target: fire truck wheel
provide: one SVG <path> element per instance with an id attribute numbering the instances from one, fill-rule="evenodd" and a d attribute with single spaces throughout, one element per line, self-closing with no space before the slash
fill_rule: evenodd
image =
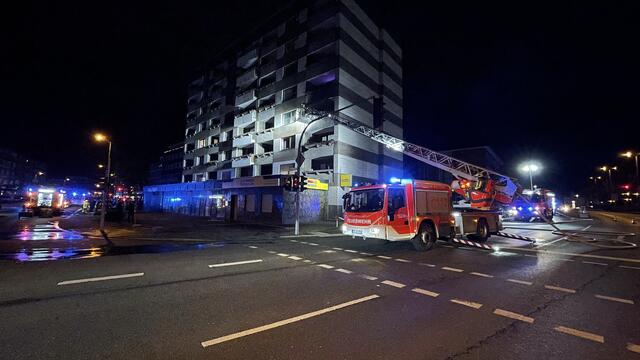
<path id="1" fill-rule="evenodd" d="M 474 237 L 475 240 L 481 242 L 485 242 L 488 238 L 490 234 L 489 233 L 489 228 L 486 220 L 484 219 L 480 219 L 478 223 L 477 231 Z"/>
<path id="2" fill-rule="evenodd" d="M 435 245 L 436 239 L 436 234 L 434 229 L 432 225 L 428 223 L 424 223 L 426 224 L 422 224 L 420 230 L 416 236 L 412 239 L 412 243 L 414 247 L 417 251 L 427 251 L 431 249 Z"/>

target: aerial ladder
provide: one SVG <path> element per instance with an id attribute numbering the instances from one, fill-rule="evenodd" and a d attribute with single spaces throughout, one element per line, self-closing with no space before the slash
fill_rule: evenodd
<path id="1" fill-rule="evenodd" d="M 340 124 L 361 135 L 377 142 L 392 150 L 397 151 L 434 167 L 450 173 L 455 179 L 451 188 L 457 193 L 463 196 L 471 208 L 482 210 L 495 210 L 503 206 L 509 205 L 520 188 L 514 180 L 507 176 L 486 168 L 481 167 L 432 150 L 422 146 L 411 143 L 365 125 L 360 122 L 346 118 L 337 111 L 330 112 L 317 110 L 303 105 L 303 114 L 329 118 Z"/>

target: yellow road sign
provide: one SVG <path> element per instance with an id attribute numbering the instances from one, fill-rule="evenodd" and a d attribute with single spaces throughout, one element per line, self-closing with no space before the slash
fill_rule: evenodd
<path id="1" fill-rule="evenodd" d="M 351 187 L 352 185 L 352 174 L 340 174 L 340 186 L 343 187 Z"/>
<path id="2" fill-rule="evenodd" d="M 313 179 L 309 178 L 307 180 L 307 184 L 306 188 L 308 189 L 323 190 L 328 190 L 328 183 L 324 183 L 317 179 Z"/>

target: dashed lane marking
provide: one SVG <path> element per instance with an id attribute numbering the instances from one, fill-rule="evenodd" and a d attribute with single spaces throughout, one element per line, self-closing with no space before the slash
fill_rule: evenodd
<path id="1" fill-rule="evenodd" d="M 441 269 L 454 272 L 462 272 L 465 270 L 461 269 L 448 267 L 442 267 Z"/>
<path id="2" fill-rule="evenodd" d="M 632 343 L 628 343 L 626 349 L 636 353 L 640 353 L 640 345 L 634 344 Z"/>
<path id="3" fill-rule="evenodd" d="M 411 291 L 424 295 L 432 297 L 436 297 L 440 295 L 439 293 L 434 292 L 419 288 L 413 288 Z"/>
<path id="4" fill-rule="evenodd" d="M 387 260 L 393 259 L 392 258 L 388 256 L 379 255 L 376 257 Z"/>
<path id="5" fill-rule="evenodd" d="M 274 251 L 268 251 L 268 253 L 272 254 L 276 254 L 278 252 Z"/>
<path id="6" fill-rule="evenodd" d="M 250 245 L 248 247 L 252 249 L 257 249 L 258 247 Z"/>
<path id="7" fill-rule="evenodd" d="M 314 246 L 318 246 L 320 245 L 316 243 L 312 243 L 311 242 L 307 243 L 309 245 Z"/>
<path id="8" fill-rule="evenodd" d="M 491 275 L 477 272 L 471 272 L 470 274 L 477 276 L 488 278 L 492 278 L 495 276 Z"/>
<path id="9" fill-rule="evenodd" d="M 601 299 L 619 302 L 621 303 L 632 304 L 633 306 L 634 302 L 635 301 L 626 299 L 621 298 L 613 297 L 602 295 L 596 294 L 595 297 Z"/>
<path id="10" fill-rule="evenodd" d="M 349 270 L 341 268 L 337 268 L 339 269 L 335 269 L 335 271 L 342 273 L 348 274 L 352 274 L 353 272 Z"/>
<path id="11" fill-rule="evenodd" d="M 545 288 L 551 290 L 559 291 L 567 293 L 576 293 L 576 290 L 557 286 L 549 285 L 544 285 Z"/>
<path id="12" fill-rule="evenodd" d="M 279 321 L 269 324 L 250 329 L 224 336 L 201 342 L 201 346 L 204 348 L 215 345 L 232 340 L 251 335 L 269 330 L 293 323 L 321 315 L 344 308 L 371 300 L 379 298 L 379 295 L 374 294 L 368 296 L 343 303 L 305 314 Z"/>
<path id="13" fill-rule="evenodd" d="M 336 247 L 333 247 L 332 249 L 341 251 L 344 250 L 344 249 Z"/>
<path id="14" fill-rule="evenodd" d="M 336 251 L 332 250 L 326 250 L 322 251 L 322 253 L 336 253 Z"/>
<path id="15" fill-rule="evenodd" d="M 595 262 L 589 261 L 582 261 L 582 263 L 587 264 L 597 265 L 602 266 L 608 266 L 608 264 L 606 263 Z"/>
<path id="16" fill-rule="evenodd" d="M 505 310 L 499 309 L 495 309 L 493 313 L 497 315 L 517 320 L 529 323 L 533 323 L 534 319 L 530 317 L 513 312 Z"/>
<path id="17" fill-rule="evenodd" d="M 465 300 L 457 299 L 450 299 L 451 302 L 469 307 L 476 309 L 478 309 L 483 306 L 482 304 Z"/>
<path id="18" fill-rule="evenodd" d="M 566 334 L 567 334 L 582 338 L 601 343 L 604 343 L 604 337 L 600 335 L 579 330 L 562 326 L 558 326 L 553 329 L 555 330 Z"/>
<path id="19" fill-rule="evenodd" d="M 344 251 L 346 252 L 353 253 L 358 253 L 357 251 L 349 249 L 345 249 Z"/>
<path id="20" fill-rule="evenodd" d="M 307 263 L 311 263 L 312 261 L 308 259 L 304 259 L 306 260 L 303 260 L 303 262 Z"/>
<path id="21" fill-rule="evenodd" d="M 427 263 L 420 263 L 418 264 L 422 266 L 433 267 L 431 268 L 436 267 L 436 265 Z"/>
<path id="22" fill-rule="evenodd" d="M 399 258 L 395 258 L 394 260 L 398 262 L 408 263 L 412 262 L 410 260 Z"/>
<path id="23" fill-rule="evenodd" d="M 208 265 L 208 267 L 213 268 L 223 267 L 241 265 L 247 264 L 258 263 L 264 261 L 261 259 L 254 259 L 256 260 L 236 261 L 238 262 L 221 263 Z"/>
<path id="24" fill-rule="evenodd" d="M 505 280 L 514 283 L 525 285 L 527 285 L 529 286 L 533 284 L 532 282 L 520 280 L 514 279 L 509 279 Z"/>
<path id="25" fill-rule="evenodd" d="M 290 242 L 296 243 L 299 241 L 291 239 Z"/>
<path id="26" fill-rule="evenodd" d="M 381 283 L 386 285 L 398 288 L 403 288 L 407 285 L 400 283 L 388 280 L 385 280 L 381 282 Z"/>
<path id="27" fill-rule="evenodd" d="M 534 252 L 543 254 L 560 255 L 575 257 L 582 257 L 594 259 L 610 260 L 636 263 L 640 263 L 640 259 L 626 258 L 614 257 L 608 256 L 587 254 L 571 253 L 557 251 L 532 249 L 525 248 L 519 247 L 501 247 L 501 250 L 508 250 L 530 252 Z"/>
<path id="28" fill-rule="evenodd" d="M 290 256 L 287 258 L 294 260 L 299 261 L 297 260 L 302 260 L 302 258 L 295 256 Z"/>
<path id="29" fill-rule="evenodd" d="M 120 279 L 143 276 L 145 274 L 142 272 L 138 273 L 133 273 L 118 275 L 106 276 L 102 277 L 86 278 L 82 279 L 70 280 L 59 282 L 56 284 L 59 286 L 91 282 L 103 281 Z"/>
<path id="30" fill-rule="evenodd" d="M 289 254 L 281 253 L 277 253 L 277 255 L 282 257 L 286 257 L 290 256 Z"/>
<path id="31" fill-rule="evenodd" d="M 636 267 L 630 266 L 621 265 L 618 267 L 622 268 L 631 269 L 640 270 L 640 267 Z"/>
<path id="32" fill-rule="evenodd" d="M 376 277 L 364 274 L 360 274 L 362 275 L 359 275 L 359 277 L 369 280 L 373 280 L 372 281 L 379 279 Z"/>
<path id="33" fill-rule="evenodd" d="M 371 253 L 364 252 L 360 252 L 361 255 L 369 256 L 373 256 L 373 254 Z"/>
<path id="34" fill-rule="evenodd" d="M 335 267 L 327 264 L 318 264 L 317 266 L 321 267 L 322 268 L 328 269 L 332 269 Z"/>

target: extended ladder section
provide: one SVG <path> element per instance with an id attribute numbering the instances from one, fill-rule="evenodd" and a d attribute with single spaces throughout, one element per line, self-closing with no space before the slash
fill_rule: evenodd
<path id="1" fill-rule="evenodd" d="M 357 121 L 351 120 L 341 116 L 339 112 L 333 112 L 319 111 L 305 106 L 304 111 L 305 114 L 331 118 L 336 122 L 347 127 L 353 131 L 384 145 L 388 148 L 402 153 L 434 167 L 448 172 L 458 179 L 463 179 L 471 181 L 478 181 L 485 178 L 497 179 L 499 190 L 510 197 L 514 195 L 518 187 L 513 180 L 509 177 L 488 169 L 480 167 L 412 143 L 408 142 L 367 126 Z"/>

